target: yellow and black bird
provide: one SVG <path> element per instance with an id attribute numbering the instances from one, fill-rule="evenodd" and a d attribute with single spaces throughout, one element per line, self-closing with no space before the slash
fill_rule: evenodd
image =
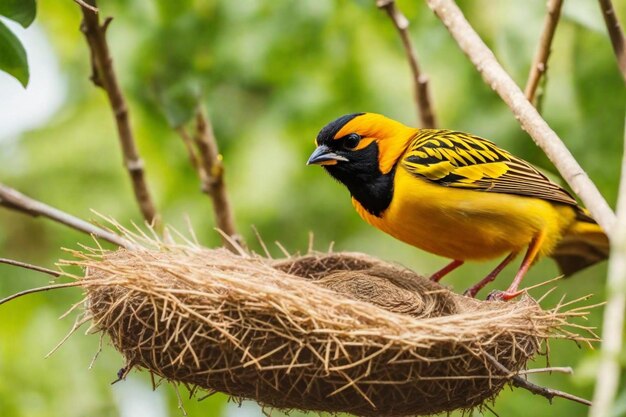
<path id="1" fill-rule="evenodd" d="M 601 229 L 568 192 L 550 180 L 527 162 L 498 147 L 492 142 L 470 134 L 449 130 L 412 128 L 378 114 L 358 113 L 343 116 L 331 122 L 320 131 L 316 140 L 317 147 L 306 164 L 322 165 L 329 174 L 347 187 L 357 212 L 368 223 L 404 242 L 432 253 L 452 259 L 451 263 L 432 275 L 431 279 L 438 280 L 468 260 L 486 260 L 504 256 L 503 261 L 481 281 L 465 292 L 472 297 L 486 285 L 523 249 L 528 248 L 523 261 L 510 287 L 505 292 L 496 292 L 492 298 L 507 300 L 518 295 L 520 282 L 534 261 L 542 256 L 551 256 L 556 260 L 563 274 L 568 275 L 607 258 L 609 248 L 608 239 Z"/>

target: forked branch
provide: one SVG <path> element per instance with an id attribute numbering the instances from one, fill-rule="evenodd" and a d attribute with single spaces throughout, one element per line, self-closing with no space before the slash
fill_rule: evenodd
<path id="1" fill-rule="evenodd" d="M 548 0 L 547 11 L 538 47 L 532 62 L 528 79 L 524 92 L 528 100 L 532 103 L 536 105 L 536 93 L 542 77 L 545 76 L 548 66 L 548 59 L 551 51 L 551 47 L 553 39 L 560 16 L 563 0 Z"/>
<path id="2" fill-rule="evenodd" d="M 550 127 L 526 98 L 524 94 L 499 63 L 491 51 L 468 22 L 454 0 L 427 0 L 428 5 L 442 21 L 458 44 L 461 49 L 470 59 L 482 76 L 485 82 L 493 88 L 507 105 L 518 120 L 523 128 L 543 150 L 565 179 L 589 210 L 594 218 L 610 237 L 613 233 L 616 217 L 606 201 L 597 188 L 558 136 Z"/>
<path id="3" fill-rule="evenodd" d="M 511 384 L 516 387 L 525 389 L 534 394 L 542 396 L 551 402 L 554 397 L 558 397 L 589 406 L 593 405 L 590 401 L 562 391 L 540 386 L 529 381 L 519 375 L 514 374 L 491 355 L 485 352 L 484 354 L 492 364 L 507 376 L 510 376 Z"/>
<path id="4" fill-rule="evenodd" d="M 436 128 L 436 119 L 433 108 L 429 88 L 429 80 L 427 76 L 421 72 L 416 53 L 414 48 L 408 31 L 409 21 L 398 8 L 394 0 L 377 0 L 376 4 L 378 8 L 385 10 L 389 16 L 400 36 L 409 64 L 413 76 L 414 88 L 414 96 L 416 104 L 418 116 L 422 127 L 427 128 Z"/>
<path id="5" fill-rule="evenodd" d="M 131 179 L 135 197 L 144 218 L 149 224 L 158 226 L 159 218 L 145 178 L 145 173 L 142 159 L 140 158 L 131 126 L 127 104 L 119 84 L 114 68 L 106 37 L 106 31 L 112 18 L 108 18 L 101 24 L 98 15 L 92 9 L 97 7 L 95 0 L 86 0 L 87 6 L 80 3 L 83 16 L 81 30 L 84 34 L 90 50 L 93 72 L 91 78 L 94 84 L 105 90 L 115 119 L 124 160 L 124 164 Z"/>

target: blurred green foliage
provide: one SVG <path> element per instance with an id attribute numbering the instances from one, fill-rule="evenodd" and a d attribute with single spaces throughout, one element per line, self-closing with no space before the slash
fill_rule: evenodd
<path id="1" fill-rule="evenodd" d="M 253 248 L 259 250 L 250 227 L 255 224 L 266 242 L 279 241 L 291 251 L 306 250 L 309 231 L 315 232 L 315 249 L 326 250 L 333 241 L 337 250 L 364 251 L 428 274 L 447 262 L 401 243 L 365 225 L 352 210 L 347 191 L 317 168 L 304 166 L 317 132 L 325 123 L 347 112 L 376 111 L 413 125 L 416 120 L 409 69 L 398 37 L 385 14 L 377 10 L 373 0 L 230 1 L 192 0 L 116 0 L 102 3 L 102 15 L 116 17 L 107 32 L 116 68 L 126 93 L 151 189 L 166 222 L 185 230 L 187 214 L 200 240 L 210 247 L 217 244 L 210 201 L 202 194 L 179 137 L 171 127 L 186 123 L 198 98 L 208 108 L 225 161 L 227 185 L 234 205 L 238 227 Z M 44 29 L 63 68 L 68 98 L 54 120 L 14 141 L 0 143 L 0 178 L 4 183 L 80 217 L 94 219 L 92 210 L 115 217 L 125 225 L 141 221 L 121 159 L 115 128 L 104 94 L 90 84 L 88 50 L 79 32 L 80 11 L 73 1 L 39 2 L 37 23 Z M 18 417 L 118 416 L 114 392 L 125 385 L 109 386 L 123 360 L 108 344 L 91 370 L 87 369 L 98 347 L 98 336 L 73 335 L 51 358 L 43 358 L 71 326 L 71 319 L 55 320 L 82 296 L 78 290 L 65 290 L 28 297 L 0 307 L 0 415 Z M 544 115 L 612 204 L 616 200 L 626 95 L 597 4 L 578 0 L 565 2 L 564 17 L 557 30 L 542 107 Z M 410 29 L 422 66 L 431 79 L 435 108 L 441 126 L 474 133 L 490 139 L 548 171 L 554 170 L 493 91 L 488 87 L 423 1 L 397 1 L 412 23 Z M 545 12 L 545 1 L 459 1 L 470 21 L 520 85 L 524 84 Z M 60 226 L 4 210 L 0 212 L 0 255 L 48 266 L 68 255 L 59 248 L 91 243 L 89 238 Z M 536 375 L 534 381 L 590 398 L 598 355 L 592 349 L 565 341 L 550 343 L 551 365 L 575 367 L 576 375 Z M 500 416 L 523 416 L 532 408 L 534 415 L 586 416 L 586 407 L 556 399 L 553 404 L 520 390 L 504 390 L 493 407 Z M 599 265 L 561 283 L 543 304 L 553 306 L 564 293 L 570 300 L 593 292 L 592 303 L 603 300 L 606 265 Z M 46 283 L 46 277 L 0 265 L 0 296 Z M 445 281 L 461 291 L 493 268 L 493 264 L 464 266 Z M 217 394 L 204 402 L 184 401 L 185 407 L 191 416 L 224 414 L 226 398 Z M 528 286 L 556 276 L 558 270 L 546 259 L 529 273 Z M 169 415 L 178 416 L 176 395 L 170 386 L 159 387 L 168 399 Z M 601 309 L 595 308 L 586 324 L 600 326 Z M 621 19 L 626 22 L 626 1 L 615 1 Z M 510 267 L 495 285 L 502 288 L 515 266 Z M 147 376 L 133 373 L 133 377 L 150 386 Z M 537 296 L 547 291 L 546 287 L 532 291 Z M 626 395 L 621 396 L 622 409 L 626 409 Z"/>

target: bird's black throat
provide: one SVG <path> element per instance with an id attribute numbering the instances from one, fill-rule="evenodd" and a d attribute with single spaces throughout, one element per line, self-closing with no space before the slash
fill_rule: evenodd
<path id="1" fill-rule="evenodd" d="M 396 164 L 389 173 L 383 174 L 380 170 L 378 160 L 378 145 L 374 142 L 365 148 L 357 151 L 351 152 L 349 156 L 349 162 L 340 162 L 334 165 L 328 165 L 324 167 L 330 175 L 345 185 L 353 197 L 371 214 L 380 218 L 383 213 L 389 206 L 392 200 L 393 194 L 393 182 L 396 169 Z"/>

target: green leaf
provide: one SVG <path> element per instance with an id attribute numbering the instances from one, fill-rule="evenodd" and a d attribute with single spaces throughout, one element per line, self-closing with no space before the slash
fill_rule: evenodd
<path id="1" fill-rule="evenodd" d="M 0 15 L 4 16 L 20 24 L 25 28 L 29 26 L 34 21 L 36 14 L 36 4 L 35 0 L 0 0 Z"/>
<path id="2" fill-rule="evenodd" d="M 0 21 L 0 70 L 6 72 L 14 77 L 25 87 L 27 86 L 29 79 L 29 72 L 26 52 L 18 38 L 10 31 L 2 21 Z"/>

